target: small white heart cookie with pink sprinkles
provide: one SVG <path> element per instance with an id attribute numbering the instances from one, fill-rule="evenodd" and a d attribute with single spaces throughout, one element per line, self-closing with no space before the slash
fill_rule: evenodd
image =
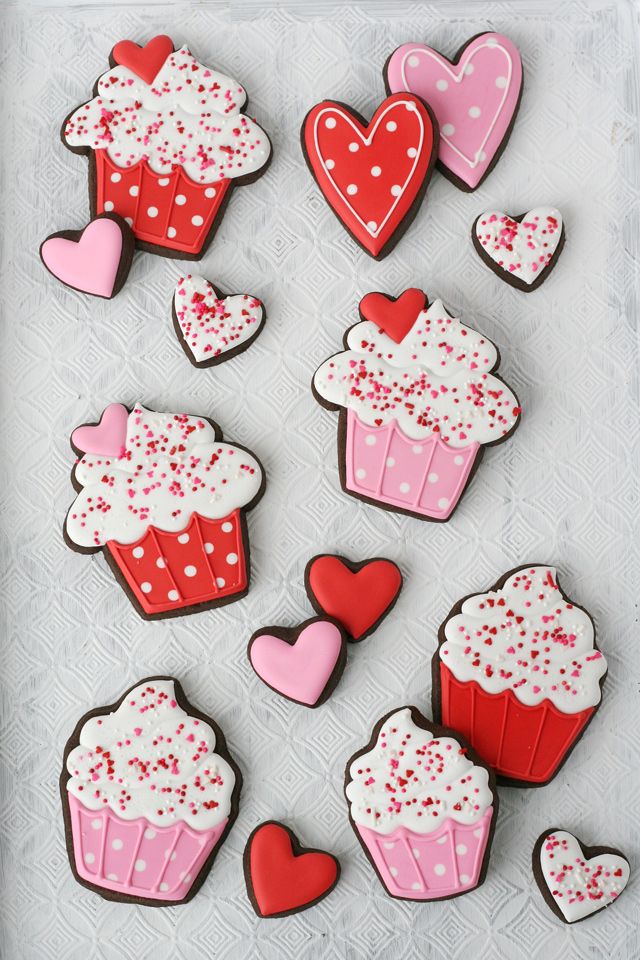
<path id="1" fill-rule="evenodd" d="M 266 318 L 264 307 L 260 300 L 249 294 L 225 295 L 205 278 L 197 275 L 186 275 L 178 280 L 173 298 L 172 313 L 175 330 L 183 349 L 194 366 L 199 367 L 213 366 L 230 359 L 248 348 L 261 331 Z"/>
<path id="2" fill-rule="evenodd" d="M 482 213 L 474 222 L 471 233 L 475 248 L 482 260 L 503 280 L 521 291 L 530 292 L 541 285 L 554 267 L 564 246 L 565 232 L 561 214 L 557 209 L 549 207 L 537 207 L 516 217 L 496 209 Z"/>
<path id="3" fill-rule="evenodd" d="M 620 851 L 613 848 L 600 846 L 587 847 L 569 832 L 555 828 L 544 831 L 534 846 L 532 858 L 534 877 L 547 904 L 560 920 L 568 924 L 582 920 L 600 911 L 614 902 L 624 890 L 629 880 L 630 868 L 628 861 Z"/>

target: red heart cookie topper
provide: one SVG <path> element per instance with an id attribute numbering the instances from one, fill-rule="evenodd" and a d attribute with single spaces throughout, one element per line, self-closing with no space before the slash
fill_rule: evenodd
<path id="1" fill-rule="evenodd" d="M 400 343 L 413 326 L 419 313 L 426 307 L 427 301 L 426 295 L 422 290 L 415 288 L 408 288 L 396 299 L 379 292 L 368 293 L 360 302 L 359 309 L 363 318 L 374 323 L 381 329 L 396 343 Z"/>
<path id="2" fill-rule="evenodd" d="M 353 641 L 360 641 L 370 634 L 393 607 L 402 587 L 403 580 L 401 572 L 395 563 L 386 559 L 373 559 L 355 563 L 336 555 L 320 555 L 311 559 L 306 567 L 305 580 L 308 594 L 315 609 L 337 620 L 343 627 Z"/>
<path id="3" fill-rule="evenodd" d="M 78 427 L 72 432 L 71 443 L 75 449 L 85 453 L 109 457 L 120 457 L 124 454 L 127 434 L 128 410 L 123 404 L 113 403 L 105 408 L 98 424 L 86 424 Z"/>
<path id="4" fill-rule="evenodd" d="M 337 883 L 340 873 L 339 861 L 327 852 L 302 847 L 293 833 L 281 823 L 270 821 L 258 826 L 249 837 L 244 853 L 244 869 L 248 895 L 257 914 L 262 917 L 276 917 L 298 912 L 311 907 L 329 894 Z"/>
<path id="5" fill-rule="evenodd" d="M 125 40 L 118 42 L 112 50 L 111 57 L 115 63 L 126 67 L 147 83 L 151 84 L 174 49 L 173 40 L 165 35 L 158 35 L 151 39 L 147 44 L 142 47 L 133 41 Z"/>

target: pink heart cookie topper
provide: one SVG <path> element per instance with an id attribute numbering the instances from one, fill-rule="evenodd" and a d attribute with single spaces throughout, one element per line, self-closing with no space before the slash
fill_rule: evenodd
<path id="1" fill-rule="evenodd" d="M 231 358 L 248 347 L 262 330 L 265 318 L 264 307 L 260 300 L 248 294 L 224 295 L 204 277 L 190 274 L 179 279 L 175 289 L 173 303 L 174 326 L 183 348 L 194 365 L 199 367 L 212 366 Z"/>
<path id="2" fill-rule="evenodd" d="M 467 41 L 452 62 L 431 47 L 417 43 L 407 43 L 395 50 L 384 67 L 387 88 L 393 93 L 403 91 L 410 92 L 424 99 L 432 109 L 438 121 L 440 131 L 439 162 L 444 171 L 462 189 L 475 190 L 489 173 L 505 145 L 519 107 L 523 75 L 520 54 L 512 42 L 498 33 L 485 33 Z"/>
<path id="3" fill-rule="evenodd" d="M 93 296 L 109 299 L 116 295 L 124 284 L 130 268 L 134 247 L 133 235 L 129 226 L 123 219 L 113 214 L 103 214 L 94 219 L 81 231 L 63 231 L 49 236 L 40 246 L 40 256 L 47 270 L 65 285 Z"/>
<path id="4" fill-rule="evenodd" d="M 126 448 L 127 429 L 129 413 L 126 407 L 121 404 L 114 403 L 106 407 L 98 424 L 86 424 L 78 427 L 72 432 L 71 441 L 74 448 L 85 453 L 113 458 L 122 456 Z"/>
<path id="5" fill-rule="evenodd" d="M 346 642 L 344 634 L 337 624 L 327 619 L 315 618 L 292 630 L 269 627 L 255 633 L 251 639 L 248 650 L 249 659 L 255 672 L 267 685 L 283 696 L 298 703 L 312 707 L 318 706 L 326 699 L 338 680 L 343 669 L 346 656 Z"/>

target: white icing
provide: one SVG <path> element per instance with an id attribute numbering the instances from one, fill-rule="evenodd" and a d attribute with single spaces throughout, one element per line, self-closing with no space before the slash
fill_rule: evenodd
<path id="1" fill-rule="evenodd" d="M 130 692 L 115 712 L 88 719 L 81 729 L 79 743 L 67 757 L 67 770 L 71 776 L 66 787 L 84 806 L 92 810 L 108 808 L 125 821 L 143 817 L 155 826 L 166 827 L 182 820 L 195 830 L 211 830 L 229 817 L 235 776 L 227 761 L 215 753 L 216 737 L 210 725 L 189 715 L 177 704 L 173 680 L 155 680 L 142 683 Z"/>
<path id="2" fill-rule="evenodd" d="M 326 360 L 314 374 L 314 387 L 323 398 L 332 404 L 353 409 L 362 422 L 370 426 L 378 426 L 394 420 L 408 437 L 419 441 L 438 431 L 441 439 L 453 447 L 465 447 L 474 442 L 490 443 L 500 439 L 514 427 L 520 412 L 515 396 L 505 384 L 491 373 L 497 363 L 497 350 L 489 340 L 449 315 L 441 300 L 436 300 L 418 315 L 412 328 L 399 344 L 368 320 L 357 324 L 348 333 L 348 349 Z"/>
<path id="3" fill-rule="evenodd" d="M 263 316 L 262 304 L 259 300 L 247 294 L 233 295 L 218 300 L 212 285 L 203 277 L 192 274 L 178 280 L 174 296 L 174 310 L 186 343 L 196 362 L 211 360 L 226 352 L 236 349 L 255 335 Z"/>
<path id="4" fill-rule="evenodd" d="M 182 166 L 186 175 L 196 183 L 213 183 L 222 179 L 245 176 L 258 170 L 267 162 L 271 150 L 268 138 L 262 129 L 241 111 L 246 99 L 245 91 L 237 82 L 199 63 L 185 46 L 170 55 L 152 82 L 148 84 L 125 66 L 116 66 L 101 77 L 98 83 L 98 95 L 75 110 L 65 125 L 64 138 L 69 146 L 105 149 L 112 162 L 121 167 L 129 167 L 144 159 L 157 174 L 170 174 L 174 165 Z"/>
<path id="5" fill-rule="evenodd" d="M 388 718 L 381 729 L 374 747 L 354 760 L 348 769 L 351 780 L 345 789 L 354 822 L 382 834 L 389 834 L 401 827 L 422 834 L 434 833 L 448 818 L 466 825 L 477 823 L 494 802 L 487 770 L 472 763 L 463 752 L 459 742 L 451 737 L 434 738 L 430 731 L 417 726 L 414 722 L 409 708 L 402 708 Z"/>
<path id="6" fill-rule="evenodd" d="M 488 694 L 497 694 L 510 689 L 520 702 L 528 706 L 535 706 L 548 699 L 562 713 L 572 714 L 597 705 L 601 698 L 600 680 L 607 670 L 606 659 L 596 648 L 593 624 L 585 611 L 564 600 L 559 588 L 556 570 L 551 567 L 542 566 L 523 569 L 512 575 L 500 590 L 472 596 L 464 602 L 461 612 L 447 621 L 444 628 L 446 639 L 439 651 L 441 660 L 460 682 L 476 681 Z"/>
<path id="7" fill-rule="evenodd" d="M 569 924 L 581 919 L 612 903 L 627 885 L 630 873 L 629 863 L 622 857 L 614 854 L 602 854 L 586 861 L 576 837 L 565 831 L 558 831 L 544 839 L 540 853 L 540 866 L 546 884 L 555 902 Z"/>
<path id="8" fill-rule="evenodd" d="M 477 238 L 486 254 L 503 270 L 527 284 L 531 284 L 536 280 L 552 258 L 561 239 L 563 223 L 561 213 L 554 207 L 537 207 L 526 213 L 521 222 L 513 220 L 510 216 L 502 211 L 493 210 L 483 213 L 477 220 L 475 229 Z"/>
<path id="9" fill-rule="evenodd" d="M 124 544 L 136 542 L 152 525 L 166 532 L 176 532 L 184 529 L 195 512 L 208 519 L 220 519 L 249 503 L 259 491 L 262 481 L 262 471 L 256 459 L 249 453 L 231 444 L 217 441 L 212 425 L 200 417 L 148 411 L 138 403 L 128 417 L 125 453 L 117 459 L 86 453 L 76 465 L 75 478 L 82 487 L 67 516 L 66 533 L 75 544 L 85 547 L 99 547 L 111 540 Z"/>

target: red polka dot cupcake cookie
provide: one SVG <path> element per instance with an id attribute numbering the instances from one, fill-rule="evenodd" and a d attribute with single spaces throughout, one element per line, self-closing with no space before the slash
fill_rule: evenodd
<path id="1" fill-rule="evenodd" d="M 71 444 L 79 458 L 72 471 L 72 483 L 79 494 L 66 515 L 64 538 L 73 549 L 87 554 L 103 550 L 109 563 L 140 615 L 148 619 L 180 615 L 232 602 L 247 594 L 249 581 L 249 546 L 245 515 L 261 498 L 265 486 L 264 471 L 255 456 L 240 446 L 223 442 L 219 426 L 205 418 L 183 414 L 155 413 L 137 403 L 130 413 L 122 404 L 110 404 L 103 413 L 100 423 L 80 426 L 72 433 Z"/>
<path id="2" fill-rule="evenodd" d="M 208 248 L 234 185 L 252 182 L 264 172 L 272 155 L 268 135 L 244 111 L 248 95 L 238 82 L 197 61 L 185 45 L 176 51 L 169 36 L 156 36 L 142 48 L 130 41 L 119 41 L 110 53 L 110 69 L 97 80 L 92 99 L 73 110 L 63 123 L 62 140 L 71 151 L 90 155 L 90 193 L 92 214 L 112 211 L 125 218 L 132 228 L 139 246 L 149 252 L 186 259 L 199 259 Z"/>
<path id="3" fill-rule="evenodd" d="M 116 704 L 90 712 L 81 718 L 66 746 L 60 785 L 70 866 L 78 882 L 107 899 L 158 906 L 189 901 L 202 885 L 236 817 L 242 780 L 239 770 L 227 752 L 224 737 L 216 724 L 189 704 L 178 681 L 166 676 L 145 679 L 126 692 Z"/>
<path id="4" fill-rule="evenodd" d="M 359 499 L 425 520 L 446 521 L 451 516 L 482 457 L 486 447 L 504 442 L 513 432 L 519 423 L 520 407 L 514 392 L 494 373 L 499 363 L 499 352 L 491 341 L 450 315 L 439 299 L 430 304 L 422 290 L 408 289 L 397 300 L 380 293 L 369 293 L 360 303 L 361 322 L 350 328 L 345 338 L 345 351 L 328 358 L 313 375 L 313 394 L 324 407 L 340 410 L 338 444 L 341 485 L 346 492 Z"/>

